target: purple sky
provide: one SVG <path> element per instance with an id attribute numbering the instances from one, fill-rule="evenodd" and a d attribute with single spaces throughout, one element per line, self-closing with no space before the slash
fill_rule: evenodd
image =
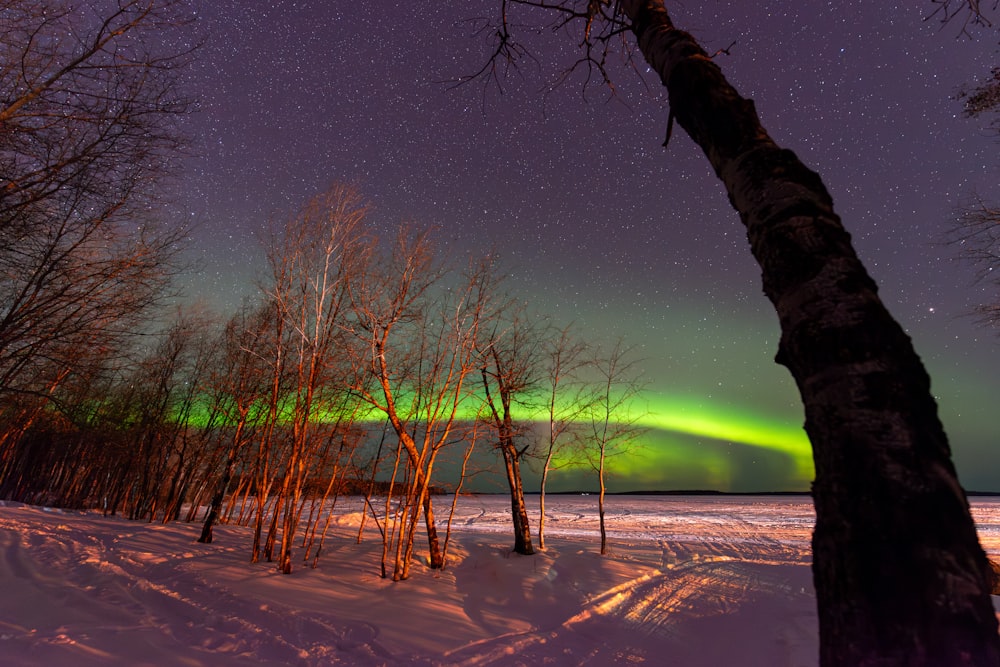
<path id="1" fill-rule="evenodd" d="M 192 121 L 198 155 L 187 163 L 180 206 L 198 223 L 193 254 L 205 264 L 188 291 L 228 310 L 253 289 L 253 272 L 262 264 L 258 235 L 270 215 L 282 216 L 335 180 L 355 182 L 374 204 L 377 223 L 388 227 L 407 220 L 440 227 L 440 238 L 452 249 L 497 248 L 515 275 L 514 284 L 544 312 L 578 323 L 598 341 L 624 334 L 647 358 L 650 410 L 796 429 L 803 421 L 797 395 L 787 371 L 773 363 L 778 331 L 741 226 L 701 152 L 680 132 L 662 149 L 668 114 L 662 88 L 647 74 L 644 80 L 616 65 L 618 98 L 596 85 L 583 93 L 578 77 L 553 90 L 551 83 L 575 54 L 572 37 L 520 31 L 533 56 L 498 89 L 475 84 L 454 88 L 443 82 L 479 69 L 490 49 L 487 37 L 473 37 L 478 17 L 495 16 L 498 2 L 422 3 L 206 0 L 200 3 L 198 28 L 209 36 L 193 75 L 201 110 Z M 997 60 L 997 31 L 960 39 L 955 28 L 924 20 L 931 3 L 844 3 L 781 0 L 772 3 L 720 2 L 685 3 L 673 11 L 676 24 L 695 33 L 710 52 L 736 43 L 718 62 L 738 90 L 753 99 L 770 134 L 821 174 L 889 308 L 910 332 L 930 372 L 966 488 L 1000 490 L 1000 448 L 996 447 L 1000 340 L 966 316 L 976 304 L 996 295 L 943 241 L 956 207 L 974 194 L 999 202 L 997 141 L 980 121 L 964 119 L 953 96 L 960 85 L 985 76 Z M 687 487 L 710 482 L 731 489 L 805 488 L 784 457 L 765 445 L 665 431 L 654 439 L 664 487 Z M 728 462 L 716 477 L 706 477 L 699 453 Z"/>

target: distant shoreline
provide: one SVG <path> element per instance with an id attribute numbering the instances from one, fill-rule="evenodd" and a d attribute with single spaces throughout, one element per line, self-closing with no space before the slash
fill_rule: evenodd
<path id="1" fill-rule="evenodd" d="M 749 491 L 731 492 L 707 489 L 687 489 L 685 490 L 649 490 L 614 492 L 606 492 L 606 496 L 750 496 L 811 496 L 811 491 Z M 596 490 L 574 490 L 570 491 L 547 491 L 546 495 L 552 496 L 573 495 L 596 495 L 600 492 Z M 1000 491 L 966 491 L 967 497 L 995 497 L 1000 496 Z M 497 492 L 469 492 L 468 495 L 509 495 L 501 490 Z M 536 491 L 524 491 L 525 495 L 536 496 L 541 495 Z"/>

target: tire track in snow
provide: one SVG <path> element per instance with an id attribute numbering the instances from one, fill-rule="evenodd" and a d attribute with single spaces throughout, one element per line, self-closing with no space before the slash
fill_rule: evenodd
<path id="1" fill-rule="evenodd" d="M 815 664 L 808 638 L 816 622 L 808 568 L 803 566 L 789 579 L 787 565 L 719 559 L 695 559 L 675 568 L 633 579 L 598 596 L 582 611 L 554 630 L 514 633 L 471 645 L 450 653 L 447 664 L 471 667 L 509 665 L 581 664 L 606 665 L 664 664 L 664 657 L 670 655 L 670 663 L 690 667 L 716 667 L 719 663 L 712 647 L 688 645 L 688 636 L 703 637 L 704 633 L 691 630 L 709 622 L 744 633 L 742 637 L 728 636 L 725 640 L 745 642 L 748 667 L 754 666 L 754 656 L 767 656 L 760 667 L 804 667 Z M 636 634 L 658 634 L 663 650 L 648 656 L 635 641 Z M 774 598 L 786 606 L 792 597 L 796 613 L 777 618 L 768 600 Z M 609 632 L 606 620 L 616 621 Z M 773 660 L 776 653 L 781 658 L 777 664 Z"/>
<path id="2" fill-rule="evenodd" d="M 113 664 L 114 647 L 126 637 L 129 642 L 144 644 L 158 666 L 185 665 L 293 665 L 300 667 L 355 665 L 359 667 L 404 664 L 430 664 L 415 656 L 393 655 L 378 644 L 378 629 L 363 622 L 342 621 L 335 616 L 314 612 L 302 613 L 286 607 L 237 596 L 194 571 L 195 560 L 226 549 L 204 545 L 194 546 L 194 528 L 122 523 L 123 532 L 104 540 L 61 526 L 47 529 L 44 522 L 31 522 L 31 513 L 39 510 L 25 508 L 24 521 L 0 522 L 0 578 L 6 582 L 5 602 L 21 609 L 18 626 L 0 626 L 0 651 L 18 645 L 17 654 L 32 653 L 40 664 Z M 170 541 L 175 550 L 173 557 L 152 556 L 139 543 L 143 539 Z M 44 615 L 31 613 L 34 607 L 51 610 Z M 58 573 L 48 578 L 46 571 Z"/>

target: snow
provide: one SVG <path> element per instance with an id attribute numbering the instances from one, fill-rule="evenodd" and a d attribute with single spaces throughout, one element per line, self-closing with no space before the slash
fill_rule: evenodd
<path id="1" fill-rule="evenodd" d="M 461 497 L 444 572 L 415 566 L 410 580 L 394 583 L 379 576 L 381 544 L 371 520 L 363 543 L 356 543 L 361 504 L 355 499 L 344 499 L 317 569 L 300 563 L 292 575 L 280 575 L 270 563 L 249 564 L 250 530 L 237 526 L 218 526 L 213 545 L 196 544 L 199 524 L 148 524 L 82 513 L 0 502 L 0 662 L 4 665 L 150 665 L 155 666 L 296 665 L 618 665 L 667 664 L 681 666 L 756 665 L 802 667 L 817 665 L 817 630 L 808 551 L 814 510 L 808 497 L 608 497 L 609 556 L 599 555 L 595 496 L 552 496 L 547 499 L 546 550 L 530 558 L 510 554 L 508 500 L 501 496 Z M 975 499 L 972 506 L 984 547 L 993 556 L 1000 554 L 1000 499 Z"/>

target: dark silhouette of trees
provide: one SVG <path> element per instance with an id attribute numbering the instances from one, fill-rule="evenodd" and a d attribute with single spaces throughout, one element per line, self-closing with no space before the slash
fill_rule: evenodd
<path id="1" fill-rule="evenodd" d="M 764 291 L 776 309 L 782 333 L 776 360 L 790 370 L 802 397 L 817 472 L 813 490 L 817 518 L 813 540 L 814 572 L 820 629 L 821 665 L 996 665 L 1000 659 L 1000 641 L 990 599 L 990 568 L 979 542 L 930 389 L 930 380 L 908 337 L 879 299 L 876 285 L 859 260 L 822 181 L 791 152 L 778 146 L 761 125 L 752 101 L 741 97 L 725 78 L 718 66 L 691 35 L 674 26 L 662 0 L 502 0 L 489 64 L 480 71 L 482 76 L 497 75 L 496 63 L 515 62 L 524 54 L 512 31 L 519 21 L 509 15 L 517 5 L 529 5 L 535 18 L 546 8 L 554 29 L 568 32 L 582 46 L 575 68 L 610 83 L 606 62 L 617 46 L 630 50 L 624 36 L 630 33 L 648 65 L 666 87 L 670 105 L 667 135 L 678 124 L 703 150 L 745 226 L 753 253 L 761 267 Z"/>
<path id="2" fill-rule="evenodd" d="M 957 24 L 961 35 L 970 36 L 970 29 L 975 27 L 984 28 L 992 27 L 992 23 L 987 15 L 990 10 L 996 11 L 998 4 L 995 0 L 991 2 L 987 1 L 985 9 L 981 0 L 930 0 L 932 10 L 928 18 L 934 18 L 945 24 Z"/>
<path id="3" fill-rule="evenodd" d="M 108 366 L 129 351 L 132 336 L 158 302 L 171 275 L 183 230 L 166 226 L 152 216 L 158 191 L 183 140 L 177 122 L 189 107 L 177 84 L 177 73 L 188 57 L 175 48 L 184 41 L 182 6 L 172 0 L 145 2 L 93 2 L 83 7 L 64 2 L 0 2 L 0 398 L 4 403 L 0 425 L 0 460 L 10 460 L 17 441 L 55 401 L 60 386 L 72 382 L 75 390 L 107 381 Z M 45 419 L 60 421 L 52 412 Z"/>
<path id="4" fill-rule="evenodd" d="M 0 363 L 0 393 L 22 392 L 43 396 L 72 364 L 74 351 L 85 345 L 112 345 L 133 328 L 161 294 L 181 232 L 163 227 L 149 215 L 157 188 L 181 142 L 177 120 L 188 108 L 175 79 L 187 56 L 149 46 L 168 43 L 182 23 L 177 2 L 98 2 L 83 8 L 61 2 L 39 3 L 4 2 L 0 18 Z"/>
<path id="5" fill-rule="evenodd" d="M 972 204 L 964 207 L 950 233 L 950 240 L 959 250 L 963 257 L 972 263 L 978 270 L 978 279 L 1000 285 L 1000 208 L 976 197 Z M 988 80 L 965 88 L 957 96 L 962 102 L 964 115 L 973 118 L 985 117 L 990 119 L 990 129 L 1000 137 L 1000 67 L 994 68 Z M 977 311 L 983 323 L 996 327 L 1000 325 L 1000 297 L 979 306 Z"/>
<path id="6" fill-rule="evenodd" d="M 215 335 L 209 316 L 195 311 L 180 311 L 175 321 L 159 334 L 147 333 L 148 348 L 121 359 L 118 349 L 104 359 L 89 358 L 89 374 L 74 373 L 49 396 L 52 409 L 41 411 L 36 419 L 7 443 L 0 487 L 1 496 L 22 501 L 74 507 L 98 507 L 110 515 L 120 512 L 132 519 L 171 521 L 178 516 L 189 486 L 194 482 L 209 450 L 205 425 L 194 426 L 193 418 L 214 357 Z"/>
<path id="7" fill-rule="evenodd" d="M 213 539 L 213 527 L 222 514 L 222 507 L 238 462 L 243 459 L 244 463 L 264 414 L 262 405 L 268 393 L 269 368 L 266 360 L 261 354 L 265 348 L 262 342 L 272 328 L 270 319 L 275 313 L 274 309 L 256 304 L 246 304 L 227 322 L 221 337 L 221 353 L 207 389 L 213 415 L 227 427 L 223 435 L 228 442 L 219 448 L 223 454 L 217 463 L 222 466 L 209 501 L 198 542 L 211 543 Z M 215 477 L 209 474 L 209 481 Z"/>
<path id="8" fill-rule="evenodd" d="M 181 499 L 178 493 L 192 475 L 192 459 L 196 464 L 202 456 L 200 439 L 191 424 L 196 402 L 206 383 L 218 337 L 212 326 L 212 317 L 203 313 L 181 310 L 168 328 L 160 335 L 158 344 L 146 352 L 128 374 L 123 377 L 109 422 L 115 424 L 127 434 L 126 446 L 117 458 L 120 469 L 112 472 L 111 477 L 120 481 L 117 492 L 111 495 L 110 512 L 123 511 L 129 518 L 154 520 L 161 510 L 166 521 L 179 514 Z"/>
<path id="9" fill-rule="evenodd" d="M 973 205 L 964 208 L 949 233 L 950 242 L 957 247 L 962 257 L 972 263 L 978 271 L 978 279 L 1000 286 L 1000 208 L 989 204 L 977 197 Z M 982 323 L 994 327 L 1000 327 L 1000 297 L 996 297 L 992 301 L 978 305 L 976 311 Z"/>

